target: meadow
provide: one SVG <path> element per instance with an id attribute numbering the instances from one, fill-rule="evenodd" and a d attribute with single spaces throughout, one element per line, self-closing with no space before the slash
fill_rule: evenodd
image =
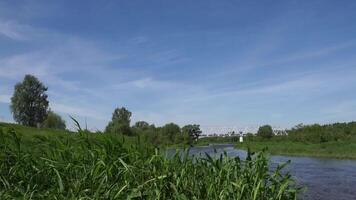
<path id="1" fill-rule="evenodd" d="M 271 171 L 268 161 L 263 152 L 251 154 L 244 161 L 239 158 L 228 158 L 225 154 L 216 159 L 206 155 L 202 157 L 189 157 L 178 154 L 167 159 L 164 148 L 156 148 L 137 136 L 131 137 L 115 134 L 97 134 L 86 131 L 74 132 L 32 128 L 10 124 L 0 123 L 0 199 L 296 199 L 300 191 L 289 174 L 281 171 L 284 164 Z"/>

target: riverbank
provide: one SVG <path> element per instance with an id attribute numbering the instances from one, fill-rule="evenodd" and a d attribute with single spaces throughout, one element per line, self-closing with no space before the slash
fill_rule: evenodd
<path id="1" fill-rule="evenodd" d="M 235 143 L 236 148 L 247 150 L 249 147 L 251 151 L 260 151 L 267 147 L 267 152 L 273 155 L 278 155 L 301 156 L 306 156 L 327 158 L 346 159 L 356 159 L 356 142 L 348 142 L 344 141 L 336 142 L 329 142 L 317 144 L 311 144 L 299 142 L 283 141 L 260 141 L 258 142 L 253 142 Z"/>
<path id="2" fill-rule="evenodd" d="M 168 158 L 151 144 L 136 137 L 128 137 L 117 134 L 97 134 L 86 131 L 71 132 L 58 130 L 34 128 L 11 124 L 0 123 L 0 169 L 1 179 L 0 190 L 0 199 L 155 199 L 292 199 L 296 199 L 302 192 L 293 177 L 283 173 L 278 169 L 270 169 L 263 153 L 243 161 L 236 159 L 230 159 L 224 154 L 221 159 L 214 159 L 209 156 L 205 158 L 195 158 L 187 157 L 183 159 L 179 154 Z"/>

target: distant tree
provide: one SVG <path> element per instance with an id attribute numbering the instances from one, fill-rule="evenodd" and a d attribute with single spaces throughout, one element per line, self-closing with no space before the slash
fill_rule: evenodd
<path id="1" fill-rule="evenodd" d="M 198 139 L 202 132 L 200 129 L 200 125 L 194 124 L 189 124 L 191 125 L 187 125 L 182 128 L 182 132 L 188 134 L 190 139 L 189 142 L 191 145 L 193 142 L 193 141 Z"/>
<path id="2" fill-rule="evenodd" d="M 15 121 L 20 124 L 34 127 L 39 125 L 43 123 L 43 121 L 47 118 L 47 114 L 49 102 L 48 101 L 46 92 L 48 88 L 34 76 L 30 75 L 25 75 L 23 82 L 15 84 L 15 88 L 14 93 L 11 99 L 11 103 L 10 108 L 12 112 Z"/>
<path id="3" fill-rule="evenodd" d="M 252 141 L 254 138 L 255 137 L 254 134 L 250 133 L 247 133 L 245 137 L 248 141 Z"/>
<path id="4" fill-rule="evenodd" d="M 133 127 L 133 128 L 137 128 L 142 130 L 146 130 L 146 129 L 150 128 L 150 127 L 149 123 L 148 123 L 144 121 L 137 121 Z"/>
<path id="5" fill-rule="evenodd" d="M 259 129 L 257 133 L 257 135 L 263 138 L 269 139 L 273 137 L 273 130 L 271 126 L 269 125 L 265 125 L 260 127 L 259 128 Z"/>
<path id="6" fill-rule="evenodd" d="M 57 114 L 52 111 L 50 111 L 47 113 L 47 117 L 45 121 L 43 122 L 42 127 L 47 128 L 59 129 L 64 130 L 66 129 L 66 125 L 65 122 L 60 115 Z"/>
<path id="7" fill-rule="evenodd" d="M 292 128 L 295 129 L 301 129 L 305 126 L 303 125 L 305 124 L 301 123 Z"/>
<path id="8" fill-rule="evenodd" d="M 168 139 L 172 142 L 173 142 L 176 136 L 181 133 L 181 131 L 180 127 L 176 124 L 172 123 L 170 123 L 166 124 L 166 125 L 162 127 L 161 132 L 164 134 L 162 135 L 168 137 Z"/>
<path id="9" fill-rule="evenodd" d="M 107 126 L 105 130 L 105 132 L 112 133 L 121 133 L 127 135 L 132 135 L 132 132 L 130 128 L 130 120 L 132 113 L 129 111 L 124 107 L 120 108 L 116 108 L 114 112 L 113 111 L 112 119 Z"/>

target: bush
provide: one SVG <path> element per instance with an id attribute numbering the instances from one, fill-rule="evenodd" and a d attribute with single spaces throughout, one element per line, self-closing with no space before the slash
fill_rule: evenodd
<path id="1" fill-rule="evenodd" d="M 47 128 L 58 129 L 65 130 L 66 129 L 66 125 L 64 120 L 61 117 L 61 116 L 51 111 L 49 111 L 47 117 L 45 121 L 43 122 L 42 127 Z"/>
<path id="2" fill-rule="evenodd" d="M 288 136 L 291 140 L 300 142 L 317 143 L 321 143 L 333 141 L 349 140 L 356 137 L 356 125 L 355 121 L 350 123 L 340 123 L 324 125 L 315 124 L 311 125 L 305 125 L 296 127 L 288 131 Z"/>
<path id="3" fill-rule="evenodd" d="M 273 136 L 273 130 L 271 126 L 270 125 L 267 125 L 259 127 L 259 129 L 257 133 L 257 135 L 263 138 L 268 139 L 272 138 Z"/>

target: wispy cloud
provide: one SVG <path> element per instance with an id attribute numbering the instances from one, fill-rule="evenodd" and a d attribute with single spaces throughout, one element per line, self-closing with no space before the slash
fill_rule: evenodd
<path id="1" fill-rule="evenodd" d="M 0 20 L 0 35 L 2 35 L 11 39 L 16 40 L 25 40 L 26 38 L 25 32 L 24 31 L 30 27 L 26 26 L 20 25 L 12 21 L 6 21 Z"/>
<path id="2" fill-rule="evenodd" d="M 46 37 L 48 35 L 48 31 L 43 29 L 36 28 L 30 25 L 20 23 L 14 20 L 9 20 L 1 19 L 0 17 L 0 36 L 3 36 L 10 39 L 17 41 L 29 41 L 34 39 L 38 39 L 42 37 Z"/>
<path id="3" fill-rule="evenodd" d="M 127 88 L 127 87 L 131 89 L 134 88 L 140 89 L 159 90 L 167 89 L 171 88 L 176 87 L 179 83 L 172 81 L 168 81 L 158 80 L 151 77 L 145 77 L 137 79 L 136 79 L 125 82 L 124 83 L 116 84 L 115 87 L 116 88 L 118 89 Z"/>
<path id="4" fill-rule="evenodd" d="M 49 87 L 49 95 L 57 98 L 50 105 L 53 110 L 65 115 L 71 115 L 85 117 L 101 121 L 107 118 L 102 113 L 90 108 L 86 105 L 93 105 L 90 99 L 94 99 L 101 95 L 96 89 L 87 87 L 88 82 L 95 78 L 99 81 L 105 81 L 116 76 L 117 69 L 111 69 L 109 64 L 120 59 L 121 55 L 104 51 L 94 43 L 70 36 L 55 34 L 44 35 L 44 40 L 51 38 L 53 42 L 48 46 L 44 46 L 39 50 L 28 52 L 2 57 L 0 60 L 0 77 L 8 84 L 14 84 L 22 79 L 25 74 L 32 74 L 36 76 Z M 10 24 L 11 30 L 14 30 L 13 34 L 4 31 L 0 33 L 17 40 L 28 39 L 19 34 L 28 26 L 19 26 L 15 24 Z M 10 95 L 0 95 L 0 102 L 10 104 Z M 81 77 L 86 75 L 86 79 Z M 67 78 L 69 76 L 74 78 Z"/>

